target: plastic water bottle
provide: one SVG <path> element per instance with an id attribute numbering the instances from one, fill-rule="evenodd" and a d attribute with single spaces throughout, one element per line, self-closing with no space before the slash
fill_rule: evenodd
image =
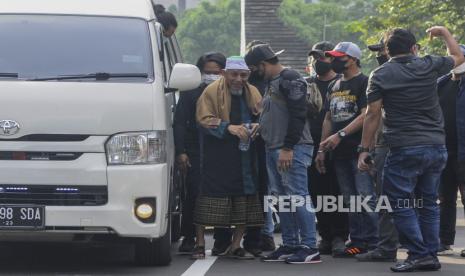
<path id="1" fill-rule="evenodd" d="M 239 147 L 240 151 L 241 151 L 245 152 L 249 150 L 250 146 L 251 139 L 250 136 L 252 131 L 252 127 L 251 123 L 246 123 L 245 126 L 247 128 L 248 134 L 248 139 L 246 141 L 240 140 Z"/>

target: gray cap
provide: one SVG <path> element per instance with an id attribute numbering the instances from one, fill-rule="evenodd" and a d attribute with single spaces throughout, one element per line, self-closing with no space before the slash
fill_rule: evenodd
<path id="1" fill-rule="evenodd" d="M 342 42 L 338 44 L 337 44 L 335 48 L 331 51 L 327 51 L 325 52 L 326 56 L 339 57 L 348 56 L 361 60 L 362 56 L 362 53 L 359 47 L 355 44 L 351 42 Z"/>

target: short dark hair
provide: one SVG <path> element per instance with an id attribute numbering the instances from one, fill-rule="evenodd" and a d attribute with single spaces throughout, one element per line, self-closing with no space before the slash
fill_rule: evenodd
<path id="1" fill-rule="evenodd" d="M 279 63 L 279 59 L 276 55 L 275 57 L 264 61 L 265 62 L 273 65 L 277 65 Z"/>
<path id="2" fill-rule="evenodd" d="M 417 41 L 413 33 L 406 29 L 399 28 L 395 28 L 387 32 L 384 39 L 386 47 L 388 53 L 391 57 L 403 54 L 407 54 L 411 52 L 412 46 L 416 45 Z"/>
<path id="3" fill-rule="evenodd" d="M 177 28 L 178 27 L 178 23 L 175 16 L 171 12 L 167 11 L 166 10 L 164 6 L 159 4 L 155 4 L 154 6 L 153 4 L 154 11 L 158 22 L 162 25 L 165 30 L 167 30 L 171 27 Z"/>
<path id="4" fill-rule="evenodd" d="M 226 58 L 222 53 L 216 52 L 208 52 L 210 53 L 206 53 L 199 58 L 196 64 L 196 65 L 202 73 L 203 73 L 205 64 L 209 62 L 215 62 L 221 69 L 225 69 L 226 63 Z"/>

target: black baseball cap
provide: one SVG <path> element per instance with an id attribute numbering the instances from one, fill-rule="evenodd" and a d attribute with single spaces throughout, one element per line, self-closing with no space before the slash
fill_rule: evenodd
<path id="1" fill-rule="evenodd" d="M 368 48 L 370 51 L 377 52 L 384 50 L 385 48 L 384 38 L 381 38 L 379 42 L 377 44 L 369 45 Z"/>
<path id="2" fill-rule="evenodd" d="M 268 44 L 260 44 L 252 47 L 244 57 L 246 62 L 248 66 L 254 65 L 255 66 L 259 64 L 261 62 L 272 59 L 276 57 L 284 52 L 284 50 L 282 50 L 278 52 L 274 52 L 270 45 Z"/>
<path id="3" fill-rule="evenodd" d="M 326 51 L 330 51 L 334 49 L 335 47 L 336 46 L 332 43 L 328 41 L 324 41 L 314 44 L 311 50 L 308 54 L 308 56 L 313 56 L 324 57 Z"/>

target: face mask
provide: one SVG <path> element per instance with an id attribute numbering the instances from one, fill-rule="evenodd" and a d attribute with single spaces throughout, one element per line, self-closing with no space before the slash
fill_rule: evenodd
<path id="1" fill-rule="evenodd" d="M 221 76 L 220 75 L 212 74 L 203 74 L 202 77 L 202 82 L 207 85 L 208 85 L 214 82 L 219 79 L 220 79 Z"/>
<path id="2" fill-rule="evenodd" d="M 249 77 L 249 81 L 259 81 L 263 80 L 263 76 L 261 76 L 259 70 L 254 70 L 256 71 L 252 71 Z"/>
<path id="3" fill-rule="evenodd" d="M 387 60 L 389 60 L 387 55 L 380 55 L 382 56 L 377 56 L 376 58 L 378 63 L 380 66 L 387 62 L 389 61 Z"/>
<path id="4" fill-rule="evenodd" d="M 327 74 L 332 68 L 332 67 L 331 63 L 329 63 L 318 60 L 313 64 L 314 71 L 315 71 L 317 75 L 322 76 Z"/>
<path id="5" fill-rule="evenodd" d="M 346 65 L 348 61 L 343 61 L 338 59 L 334 59 L 331 63 L 331 66 L 335 73 L 340 74 L 344 72 L 347 68 L 346 69 Z"/>

